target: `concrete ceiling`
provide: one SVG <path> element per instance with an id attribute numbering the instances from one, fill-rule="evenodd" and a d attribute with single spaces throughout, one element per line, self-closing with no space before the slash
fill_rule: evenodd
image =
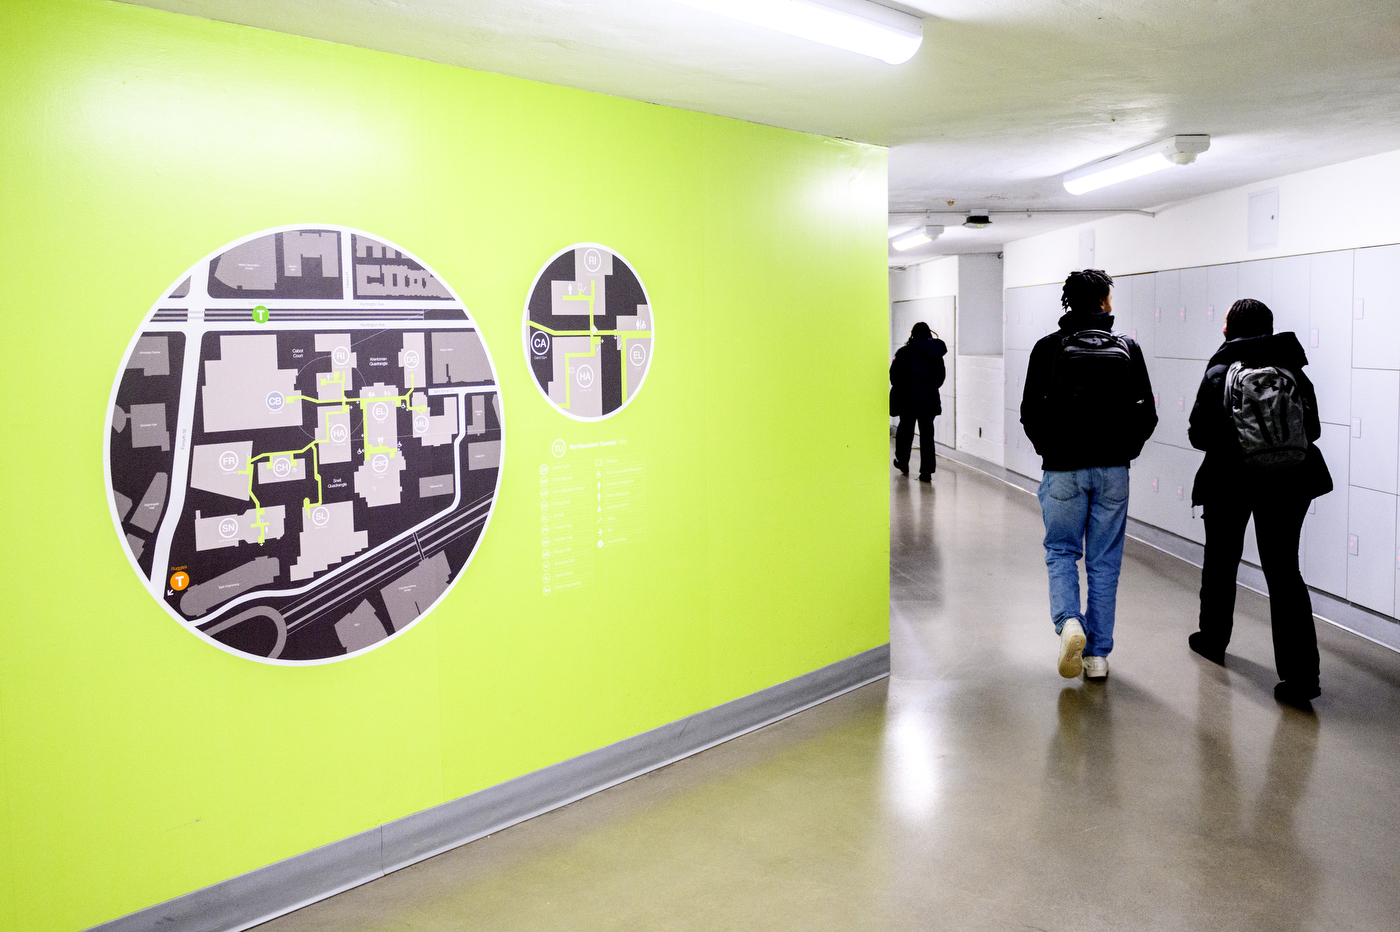
<path id="1" fill-rule="evenodd" d="M 1388 0 L 887 0 L 886 5 L 926 15 L 924 45 L 909 63 L 894 66 L 727 19 L 667 0 L 138 0 L 142 5 L 809 132 L 890 146 L 891 233 L 925 222 L 903 210 L 1148 208 L 1292 172 L 1400 148 L 1400 2 Z M 1060 175 L 1085 163 L 1177 133 L 1210 133 L 1212 148 L 1194 163 L 1075 198 L 1062 190 Z M 921 250 L 891 254 L 891 262 L 937 254 L 996 251 L 1004 242 L 1086 219 L 1086 215 L 1049 213 L 995 217 L 993 226 L 977 231 L 960 228 L 961 216 L 933 217 L 950 232 Z"/>

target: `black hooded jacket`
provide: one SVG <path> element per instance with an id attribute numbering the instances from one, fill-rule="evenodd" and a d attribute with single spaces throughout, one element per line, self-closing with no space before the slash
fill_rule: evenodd
<path id="1" fill-rule="evenodd" d="M 1105 398 L 1099 410 L 1070 410 L 1065 400 L 1055 396 L 1054 373 L 1055 362 L 1065 336 L 1085 330 L 1112 330 L 1112 314 L 1071 311 L 1059 318 L 1059 330 L 1040 339 L 1031 351 L 1021 406 L 1021 422 L 1046 471 L 1068 471 L 1082 468 L 1126 466 L 1138 456 L 1158 421 L 1148 372 L 1142 350 L 1133 339 L 1125 337 L 1130 353 L 1130 384 L 1126 398 Z"/>
<path id="2" fill-rule="evenodd" d="M 1255 493 L 1303 495 L 1310 500 L 1332 491 L 1333 483 L 1325 462 L 1315 442 L 1321 435 L 1315 388 L 1302 369 L 1307 365 L 1306 353 L 1294 334 L 1286 331 L 1270 335 L 1226 340 L 1209 361 L 1190 416 L 1188 437 L 1193 446 L 1207 454 L 1196 476 L 1192 494 L 1193 505 L 1205 505 L 1220 498 L 1235 499 Z M 1230 366 L 1237 361 L 1250 368 L 1273 367 L 1285 369 L 1295 377 L 1304 401 L 1306 436 L 1310 443 L 1306 459 L 1301 465 L 1264 477 L 1246 472 L 1236 429 L 1224 403 L 1225 379 Z"/>
<path id="3" fill-rule="evenodd" d="M 946 378 L 945 358 L 948 346 L 941 339 L 931 338 L 911 341 L 898 349 L 890 367 L 891 396 L 890 411 L 892 416 L 928 414 L 935 416 L 941 414 L 941 400 L 939 390 Z"/>

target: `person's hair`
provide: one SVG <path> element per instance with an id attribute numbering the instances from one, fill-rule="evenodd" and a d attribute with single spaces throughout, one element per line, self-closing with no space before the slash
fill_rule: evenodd
<path id="1" fill-rule="evenodd" d="M 1235 301 L 1226 314 L 1226 339 L 1233 339 L 1268 335 L 1273 333 L 1273 315 L 1271 309 L 1261 301 L 1249 297 Z"/>
<path id="2" fill-rule="evenodd" d="M 1097 269 L 1086 269 L 1072 272 L 1068 275 L 1064 283 L 1061 302 L 1063 309 L 1092 313 L 1101 312 L 1103 302 L 1110 294 L 1114 280 L 1105 271 Z"/>
<path id="3" fill-rule="evenodd" d="M 918 321 L 913 326 L 909 337 L 906 343 L 911 343 L 917 340 L 930 339 L 934 338 L 930 327 L 926 322 Z"/>

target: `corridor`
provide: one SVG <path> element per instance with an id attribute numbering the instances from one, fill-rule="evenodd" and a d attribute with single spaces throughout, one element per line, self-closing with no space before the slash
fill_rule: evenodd
<path id="1" fill-rule="evenodd" d="M 1400 913 L 1392 840 L 1400 835 L 1397 716 L 1400 711 L 1400 656 L 1355 636 L 1320 623 L 1323 694 L 1312 715 L 1276 704 L 1266 599 L 1241 591 L 1235 637 L 1224 670 L 1195 657 L 1185 646 L 1196 612 L 1197 569 L 1135 541 L 1127 543 L 1111 677 L 1103 685 L 1064 680 L 1055 671 L 1056 640 L 1048 620 L 1038 506 L 1033 496 L 969 467 L 941 459 L 932 486 L 891 473 L 891 677 L 656 772 L 268 923 L 267 932 L 434 930 L 1009 930 L 1387 929 Z"/>

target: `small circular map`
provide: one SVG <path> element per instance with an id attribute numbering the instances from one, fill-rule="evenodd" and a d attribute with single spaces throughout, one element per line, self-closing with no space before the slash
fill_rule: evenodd
<path id="1" fill-rule="evenodd" d="M 524 352 L 538 389 L 556 410 L 577 420 L 592 421 L 608 418 L 629 404 L 644 383 L 651 361 L 655 333 L 650 302 L 638 275 L 620 255 L 599 244 L 575 244 L 555 254 L 538 273 L 529 292 L 523 322 Z"/>
<path id="2" fill-rule="evenodd" d="M 382 238 L 339 226 L 300 226 L 259 231 L 196 262 L 156 303 L 133 336 L 113 387 L 104 452 L 112 516 L 130 561 L 152 596 L 189 631 L 235 654 L 270 663 L 307 664 L 335 661 L 377 647 L 412 627 L 446 595 L 470 561 L 489 521 L 499 486 L 503 439 L 500 398 L 494 366 L 477 326 L 457 295 L 426 264 Z"/>

